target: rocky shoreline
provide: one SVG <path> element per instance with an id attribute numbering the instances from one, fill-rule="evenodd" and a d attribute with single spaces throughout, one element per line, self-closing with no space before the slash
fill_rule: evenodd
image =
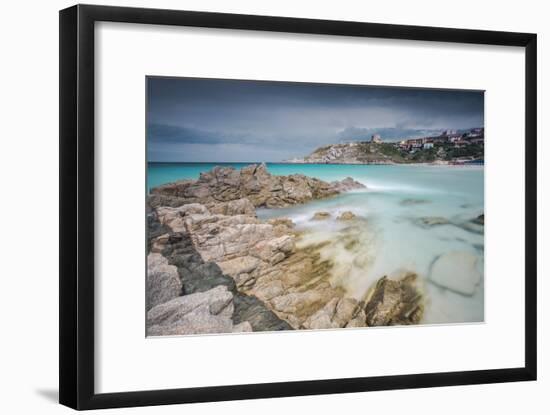
<path id="1" fill-rule="evenodd" d="M 247 166 L 239 170 L 229 167 L 216 167 L 195 180 L 185 180 L 153 188 L 148 198 L 147 334 L 153 336 L 300 329 L 320 329 L 390 325 L 415 324 L 421 321 L 424 309 L 423 297 L 415 274 L 410 273 L 399 279 L 380 278 L 361 300 L 348 297 L 344 289 L 331 280 L 331 271 L 335 265 L 320 254 L 323 244 L 300 245 L 303 234 L 295 230 L 292 220 L 282 217 L 261 222 L 256 216 L 257 207 L 279 208 L 335 196 L 341 193 L 366 187 L 350 178 L 330 183 L 303 175 L 274 176 L 261 164 Z M 337 220 L 350 224 L 361 219 L 349 212 L 343 212 Z M 318 212 L 316 220 L 323 220 L 326 212 Z M 353 240 L 348 245 L 353 248 Z"/>

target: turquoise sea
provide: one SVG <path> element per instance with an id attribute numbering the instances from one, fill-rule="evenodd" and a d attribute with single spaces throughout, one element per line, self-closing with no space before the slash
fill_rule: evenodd
<path id="1" fill-rule="evenodd" d="M 341 222 L 334 219 L 341 212 L 350 211 L 365 219 L 355 230 L 360 239 L 360 249 L 351 254 L 338 243 L 331 243 L 321 254 L 335 263 L 334 282 L 345 287 L 349 295 L 361 298 L 377 279 L 384 275 L 397 276 L 405 270 L 419 273 L 428 302 L 424 322 L 429 323 L 479 322 L 484 320 L 484 292 L 483 273 L 484 241 L 483 228 L 474 229 L 463 225 L 484 212 L 484 166 L 378 165 L 325 165 L 303 164 L 267 164 L 268 172 L 277 175 L 300 173 L 327 181 L 340 180 L 349 176 L 366 185 L 368 189 L 344 194 L 337 197 L 282 209 L 258 209 L 258 215 L 261 219 L 279 216 L 291 217 L 299 229 L 307 230 L 303 244 L 334 240 L 349 230 Z M 464 294 L 432 282 L 429 277 L 434 261 L 443 254 L 461 252 L 477 258 L 476 267 L 482 278 L 476 285 L 473 294 Z M 183 179 L 197 179 L 200 172 L 211 170 L 216 165 L 229 165 L 240 168 L 251 163 L 149 163 L 147 176 L 148 188 Z M 419 220 L 427 217 L 443 218 L 449 223 L 423 227 Z M 310 221 L 313 214 L 320 210 L 330 212 L 333 219 L 321 222 Z"/>

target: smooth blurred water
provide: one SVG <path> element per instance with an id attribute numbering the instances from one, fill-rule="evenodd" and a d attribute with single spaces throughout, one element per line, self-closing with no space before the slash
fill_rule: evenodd
<path id="1" fill-rule="evenodd" d="M 290 217 L 300 229 L 309 230 L 302 244 L 334 240 L 351 232 L 359 239 L 359 246 L 352 254 L 339 243 L 333 243 L 323 249 L 322 255 L 335 263 L 334 281 L 344 286 L 350 295 L 361 298 L 372 284 L 383 275 L 397 275 L 402 271 L 412 271 L 420 274 L 428 301 L 424 323 L 475 322 L 484 320 L 484 286 L 482 281 L 473 296 L 466 296 L 439 287 L 427 281 L 431 264 L 439 255 L 453 251 L 469 252 L 478 257 L 479 270 L 483 275 L 484 234 L 466 230 L 459 225 L 483 213 L 484 201 L 484 175 L 482 166 L 473 167 L 412 165 L 321 165 L 299 164 L 268 164 L 268 172 L 277 175 L 300 173 L 327 181 L 339 180 L 349 176 L 366 185 L 368 189 L 282 209 L 257 209 L 258 216 L 263 219 L 283 216 Z M 148 171 L 148 188 L 182 179 L 197 179 L 199 174 L 221 163 L 171 164 L 150 163 Z M 452 224 L 427 227 L 418 226 L 418 217 L 445 217 Z M 365 220 L 354 224 L 354 230 L 348 224 L 335 219 L 342 211 L 351 211 Z M 332 219 L 321 222 L 310 220 L 316 211 L 329 211 Z M 250 163 L 227 163 L 238 168 Z"/>

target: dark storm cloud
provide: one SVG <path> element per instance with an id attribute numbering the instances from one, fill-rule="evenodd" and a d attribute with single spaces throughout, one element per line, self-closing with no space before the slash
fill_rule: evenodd
<path id="1" fill-rule="evenodd" d="M 148 144 L 153 146 L 173 144 L 209 144 L 232 143 L 238 143 L 247 142 L 252 145 L 255 141 L 250 137 L 242 135 L 238 135 L 227 133 L 201 130 L 199 129 L 173 125 L 157 124 L 151 123 L 148 127 Z"/>
<path id="2" fill-rule="evenodd" d="M 340 141 L 364 139 L 376 132 L 384 139 L 390 140 L 431 134 L 448 128 L 459 129 L 483 126 L 483 93 L 478 91 L 439 90 L 318 84 L 178 78 L 148 78 L 148 108 L 147 115 L 148 159 L 154 161 L 277 161 L 297 156 L 304 156 L 319 146 Z"/>

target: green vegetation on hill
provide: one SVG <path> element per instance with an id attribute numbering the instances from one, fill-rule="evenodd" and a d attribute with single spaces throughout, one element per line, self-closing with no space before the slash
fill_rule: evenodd
<path id="1" fill-rule="evenodd" d="M 403 163 L 407 161 L 402 152 L 391 143 L 377 143 L 363 142 L 359 144 L 359 150 L 363 155 L 363 157 L 359 156 L 358 159 L 364 159 L 371 162 L 379 160 L 380 161 L 390 161 L 396 163 Z"/>
<path id="2" fill-rule="evenodd" d="M 440 146 L 445 152 L 445 160 L 452 160 L 458 158 L 465 158 L 484 159 L 484 147 L 480 145 L 476 144 L 471 144 L 464 147 L 456 148 L 451 144 L 446 143 Z"/>

